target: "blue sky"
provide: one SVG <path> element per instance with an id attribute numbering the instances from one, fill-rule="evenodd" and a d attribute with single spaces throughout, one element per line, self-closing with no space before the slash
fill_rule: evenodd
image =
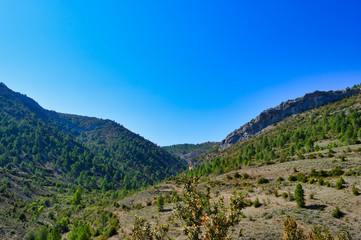
<path id="1" fill-rule="evenodd" d="M 0 2 L 0 80 L 14 90 L 27 94 L 47 109 L 114 120 L 131 130 L 160 145 L 183 143 L 197 143 L 207 141 L 220 141 L 229 133 L 256 116 L 265 109 L 315 90 L 331 90 L 342 89 L 361 82 L 361 3 L 357 1 L 138 1 L 45 1 L 5 0 Z"/>

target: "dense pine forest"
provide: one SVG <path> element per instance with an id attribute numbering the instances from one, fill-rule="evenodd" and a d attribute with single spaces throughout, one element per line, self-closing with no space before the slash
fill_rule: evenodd
<path id="1" fill-rule="evenodd" d="M 175 174 L 179 173 L 185 169 L 186 165 L 185 161 L 173 156 L 166 151 L 140 136 L 112 121 L 66 114 L 61 114 L 43 109 L 34 101 L 24 95 L 14 92 L 1 83 L 0 88 L 0 169 L 1 183 L 0 190 L 1 194 L 2 210 L 6 212 L 10 209 L 15 212 L 1 214 L 3 223 L 15 220 L 20 211 L 23 216 L 35 214 L 37 217 L 44 208 L 49 207 L 50 198 L 56 199 L 57 194 L 70 197 L 78 191 L 90 193 L 100 197 L 105 193 L 111 194 L 113 199 L 125 196 L 137 190 L 145 188 Z M 17 230 L 17 234 L 23 235 L 25 230 Z M 43 201 L 47 202 L 44 207 Z"/>

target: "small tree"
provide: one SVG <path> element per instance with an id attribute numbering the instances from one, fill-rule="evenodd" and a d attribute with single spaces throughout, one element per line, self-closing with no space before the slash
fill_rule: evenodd
<path id="1" fill-rule="evenodd" d="M 75 192 L 72 200 L 72 204 L 75 205 L 79 205 L 81 202 L 81 193 L 79 189 L 78 188 Z"/>
<path id="2" fill-rule="evenodd" d="M 353 195 L 358 196 L 359 194 L 358 190 L 353 184 L 352 189 L 352 191 Z"/>
<path id="3" fill-rule="evenodd" d="M 340 218 L 344 215 L 342 211 L 337 207 L 332 211 L 331 215 L 336 218 Z"/>
<path id="4" fill-rule="evenodd" d="M 335 189 L 339 190 L 343 188 L 344 186 L 343 185 L 345 182 L 341 176 L 340 179 L 336 182 L 335 187 Z"/>
<path id="5" fill-rule="evenodd" d="M 159 212 L 163 211 L 164 207 L 164 199 L 162 195 L 159 195 L 159 196 L 156 202 L 156 205 Z"/>
<path id="6" fill-rule="evenodd" d="M 69 240 L 90 240 L 92 235 L 91 232 L 90 228 L 88 224 L 81 224 L 77 222 L 74 222 L 73 227 L 70 233 L 69 234 Z"/>
<path id="7" fill-rule="evenodd" d="M 287 217 L 282 220 L 283 224 L 283 231 L 284 235 L 282 239 L 285 240 L 302 240 L 306 239 L 306 238 L 302 229 L 298 226 L 295 218 L 291 217 Z"/>
<path id="8" fill-rule="evenodd" d="M 184 184 L 184 189 L 182 194 L 181 202 L 177 203 L 176 208 L 176 216 L 184 223 L 183 232 L 189 240 L 218 239 L 232 239 L 228 234 L 229 229 L 239 223 L 242 214 L 241 210 L 247 206 L 243 196 L 239 193 L 230 197 L 229 208 L 225 207 L 223 196 L 212 204 L 210 202 L 210 188 L 208 187 L 205 194 L 197 189 L 198 182 L 199 182 L 197 177 L 192 177 L 190 178 L 183 178 L 181 180 Z"/>
<path id="9" fill-rule="evenodd" d="M 304 191 L 301 184 L 297 184 L 296 187 L 296 188 L 294 192 L 294 198 L 296 203 L 298 207 L 303 207 L 305 206 L 305 202 Z"/>
<path id="10" fill-rule="evenodd" d="M 126 239 L 129 240 L 164 240 L 169 239 L 167 235 L 167 234 L 169 230 L 169 226 L 168 224 L 162 225 L 164 224 L 157 224 L 157 225 L 153 231 L 148 221 L 144 218 L 141 218 L 135 217 L 132 230 L 130 234 Z"/>
<path id="11" fill-rule="evenodd" d="M 284 235 L 282 239 L 285 240 L 331 240 L 336 239 L 335 236 L 331 235 L 328 228 L 324 226 L 320 225 L 321 226 L 313 226 L 312 231 L 305 234 L 301 228 L 301 227 L 297 225 L 296 219 L 292 217 L 287 217 L 283 219 L 283 231 Z M 338 234 L 337 239 L 340 240 L 351 240 L 354 238 L 350 235 L 349 231 L 343 231 Z"/>
<path id="12" fill-rule="evenodd" d="M 258 198 L 256 198 L 253 204 L 254 207 L 257 208 L 261 206 L 261 204 Z"/>

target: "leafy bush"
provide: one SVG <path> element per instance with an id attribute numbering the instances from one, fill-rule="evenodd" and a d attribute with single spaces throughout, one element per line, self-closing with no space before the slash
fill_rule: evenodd
<path id="1" fill-rule="evenodd" d="M 306 181 L 307 183 L 307 176 L 303 173 L 298 173 L 297 176 L 297 181 L 305 183 Z"/>
<path id="2" fill-rule="evenodd" d="M 284 179 L 283 177 L 278 177 L 277 180 L 278 183 L 280 183 L 285 180 Z"/>
<path id="3" fill-rule="evenodd" d="M 242 176 L 237 172 L 235 172 L 234 177 L 235 178 L 241 178 Z"/>
<path id="4" fill-rule="evenodd" d="M 337 206 L 332 212 L 332 214 L 331 212 L 332 217 L 339 218 L 343 217 L 344 214 L 343 213 Z"/>
<path id="5" fill-rule="evenodd" d="M 344 186 L 343 185 L 345 182 L 342 177 L 336 182 L 335 187 L 335 189 L 339 190 L 343 188 Z"/>
<path id="6" fill-rule="evenodd" d="M 358 196 L 359 194 L 358 190 L 353 184 L 352 189 L 352 191 L 353 195 Z"/>
<path id="7" fill-rule="evenodd" d="M 263 177 L 261 177 L 257 180 L 257 184 L 265 184 L 269 182 L 269 180 Z"/>
<path id="8" fill-rule="evenodd" d="M 293 175 L 291 175 L 288 177 L 288 181 L 293 182 L 297 181 L 297 177 Z"/>
<path id="9" fill-rule="evenodd" d="M 261 206 L 261 204 L 258 198 L 256 198 L 253 204 L 254 207 L 257 208 Z"/>
<path id="10" fill-rule="evenodd" d="M 225 239 L 228 235 L 229 229 L 239 223 L 242 215 L 241 210 L 247 206 L 247 204 L 242 195 L 238 193 L 230 197 L 229 205 L 228 209 L 224 203 L 223 197 L 221 197 L 216 201 L 211 204 L 210 199 L 210 189 L 208 186 L 206 194 L 196 189 L 199 181 L 197 177 L 191 177 L 189 178 L 183 178 L 180 180 L 184 183 L 182 193 L 181 202 L 176 204 L 176 217 L 184 223 L 183 232 L 190 240 L 213 239 Z M 208 216 L 207 212 L 213 213 Z"/>

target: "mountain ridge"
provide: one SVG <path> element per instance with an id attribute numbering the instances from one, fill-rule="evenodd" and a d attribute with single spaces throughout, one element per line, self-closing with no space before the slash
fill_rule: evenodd
<path id="1" fill-rule="evenodd" d="M 334 102 L 353 95 L 359 93 L 361 89 L 346 89 L 348 90 L 336 91 L 317 91 L 310 93 L 306 94 L 302 97 L 301 97 L 283 102 L 276 107 L 265 110 L 259 114 L 256 118 L 245 124 L 228 135 L 221 143 L 219 149 L 223 150 L 239 142 L 254 136 L 260 132 L 267 127 L 276 123 L 286 118 L 296 114 L 304 112 L 308 110 Z"/>
<path id="2" fill-rule="evenodd" d="M 4 83 L 0 83 L 0 97 L 4 105 L 3 112 L 21 121 L 26 121 L 29 117 L 43 121 L 42 125 L 48 125 L 57 129 L 65 135 L 71 135 L 74 140 L 89 150 L 92 154 L 97 155 L 107 161 L 112 162 L 113 167 L 118 168 L 123 175 L 128 172 L 134 177 L 138 176 L 139 180 L 145 177 L 147 183 L 151 185 L 155 179 L 160 180 L 172 174 L 178 173 L 186 167 L 186 163 L 170 154 L 155 144 L 112 120 L 107 120 L 92 117 L 61 113 L 44 109 L 33 99 L 23 94 L 14 91 L 8 88 Z M 19 107 L 6 108 L 6 101 L 16 104 Z M 158 165 L 157 169 L 149 169 L 145 172 L 139 170 L 152 166 L 153 164 Z M 131 174 L 132 170 L 136 170 L 139 174 Z M 149 177 L 156 172 L 159 173 L 154 177 Z"/>

